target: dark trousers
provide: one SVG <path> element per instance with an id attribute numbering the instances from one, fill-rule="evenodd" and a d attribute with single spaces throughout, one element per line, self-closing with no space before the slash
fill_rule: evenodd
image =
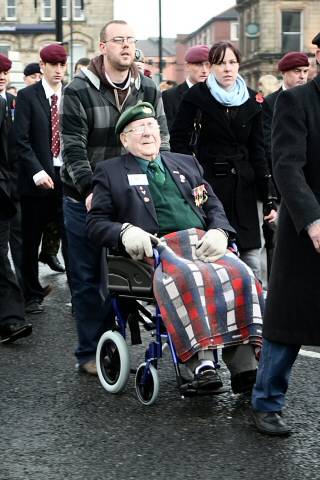
<path id="1" fill-rule="evenodd" d="M 67 197 L 64 197 L 64 218 L 68 244 L 69 265 L 71 282 L 72 302 L 75 314 L 78 336 L 78 346 L 75 353 L 80 365 L 88 361 L 95 358 L 96 348 L 100 337 L 108 328 L 111 318 L 111 308 L 109 299 L 104 300 L 100 294 L 101 280 L 101 249 L 92 244 L 87 237 L 86 228 L 86 208 L 84 202 L 76 202 Z"/>
<path id="2" fill-rule="evenodd" d="M 16 279 L 20 287 L 23 288 L 22 275 L 22 242 L 21 219 L 21 210 L 20 201 L 16 200 L 14 204 L 16 208 L 16 213 L 10 221 L 10 231 L 9 240 L 10 250 L 14 266 Z"/>
<path id="3" fill-rule="evenodd" d="M 65 237 L 63 229 L 62 194 L 61 182 L 58 168 L 55 168 L 54 189 L 46 192 L 46 194 L 40 197 L 24 196 L 21 199 L 22 227 L 22 237 L 23 241 L 22 256 L 22 267 L 23 287 L 26 303 L 36 300 L 41 302 L 44 296 L 43 288 L 39 281 L 38 259 L 40 242 L 45 225 L 50 221 L 55 221 L 59 228 L 63 244 L 62 252 L 65 258 L 65 262 L 67 265 L 67 248 L 64 241 Z"/>
<path id="4" fill-rule="evenodd" d="M 8 258 L 8 247 L 10 227 L 9 221 L 4 221 L 0 220 L 0 324 L 3 325 L 15 322 L 24 322 L 24 302 L 22 293 L 17 283 Z"/>
<path id="5" fill-rule="evenodd" d="M 252 405 L 254 410 L 265 412 L 280 412 L 284 406 L 286 393 L 288 388 L 289 379 L 292 368 L 300 349 L 301 345 L 292 345 L 279 343 L 270 341 L 264 338 L 259 363 L 257 374 L 256 383 L 253 389 L 252 396 Z"/>

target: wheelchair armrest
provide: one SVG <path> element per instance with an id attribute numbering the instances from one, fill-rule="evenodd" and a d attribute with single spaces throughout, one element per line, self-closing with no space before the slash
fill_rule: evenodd
<path id="1" fill-rule="evenodd" d="M 154 271 L 154 268 L 148 264 L 125 257 L 116 255 L 107 255 L 108 273 L 108 288 L 110 293 L 139 298 L 153 298 L 152 287 L 152 283 Z"/>

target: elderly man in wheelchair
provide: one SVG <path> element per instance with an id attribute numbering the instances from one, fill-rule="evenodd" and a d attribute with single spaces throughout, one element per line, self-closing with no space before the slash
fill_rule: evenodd
<path id="1" fill-rule="evenodd" d="M 117 250 L 140 262 L 148 262 L 153 255 L 155 244 L 161 261 L 155 271 L 153 282 L 153 290 L 165 327 L 174 345 L 179 362 L 184 363 L 192 385 L 203 391 L 220 388 L 222 383 L 215 367 L 213 351 L 222 347 L 222 357 L 231 374 L 231 386 L 234 393 L 250 392 L 255 381 L 257 364 L 256 353 L 261 344 L 263 298 L 261 287 L 251 271 L 228 246 L 235 233 L 226 216 L 221 203 L 202 176 L 202 168 L 194 157 L 170 152 L 159 152 L 160 144 L 159 128 L 152 105 L 146 102 L 141 102 L 123 112 L 116 126 L 116 131 L 127 153 L 119 157 L 98 163 L 93 178 L 93 200 L 87 223 L 89 236 L 95 244 Z"/>

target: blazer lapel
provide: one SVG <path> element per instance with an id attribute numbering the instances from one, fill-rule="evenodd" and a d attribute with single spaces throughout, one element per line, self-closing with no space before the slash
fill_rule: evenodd
<path id="1" fill-rule="evenodd" d="M 45 92 L 42 85 L 41 81 L 35 85 L 35 91 L 38 99 L 46 115 L 51 122 L 51 111 L 49 102 L 45 95 Z"/>
<path id="2" fill-rule="evenodd" d="M 137 191 L 138 196 L 143 203 L 146 209 L 156 223 L 158 224 L 158 221 L 155 208 L 149 187 L 149 185 L 135 185 L 131 187 Z M 138 163 L 131 154 L 128 154 L 124 160 L 125 169 L 127 170 L 128 180 L 129 184 L 129 175 L 143 174 Z"/>

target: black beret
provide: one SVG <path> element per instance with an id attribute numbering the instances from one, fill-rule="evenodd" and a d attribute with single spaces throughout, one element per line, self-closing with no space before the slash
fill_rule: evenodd
<path id="1" fill-rule="evenodd" d="M 11 69 L 12 63 L 10 59 L 4 55 L 2 54 L 0 54 L 0 72 L 5 72 Z"/>
<path id="2" fill-rule="evenodd" d="M 23 72 L 25 76 L 29 76 L 34 74 L 37 73 L 41 73 L 40 67 L 39 63 L 33 62 L 35 63 L 30 63 L 26 65 Z"/>
<path id="3" fill-rule="evenodd" d="M 128 124 L 136 120 L 147 118 L 155 118 L 155 112 L 153 107 L 151 103 L 145 102 L 138 102 L 137 104 L 125 110 L 120 116 L 116 125 L 115 130 L 116 135 L 120 134 Z"/>
<path id="4" fill-rule="evenodd" d="M 61 63 L 66 63 L 67 59 L 67 53 L 65 49 L 61 44 L 55 43 L 56 44 L 51 44 L 43 48 L 40 52 L 40 57 L 43 62 L 48 63 L 54 64 Z"/>
<path id="5" fill-rule="evenodd" d="M 313 44 L 320 48 L 320 32 L 313 38 L 312 43 Z"/>

